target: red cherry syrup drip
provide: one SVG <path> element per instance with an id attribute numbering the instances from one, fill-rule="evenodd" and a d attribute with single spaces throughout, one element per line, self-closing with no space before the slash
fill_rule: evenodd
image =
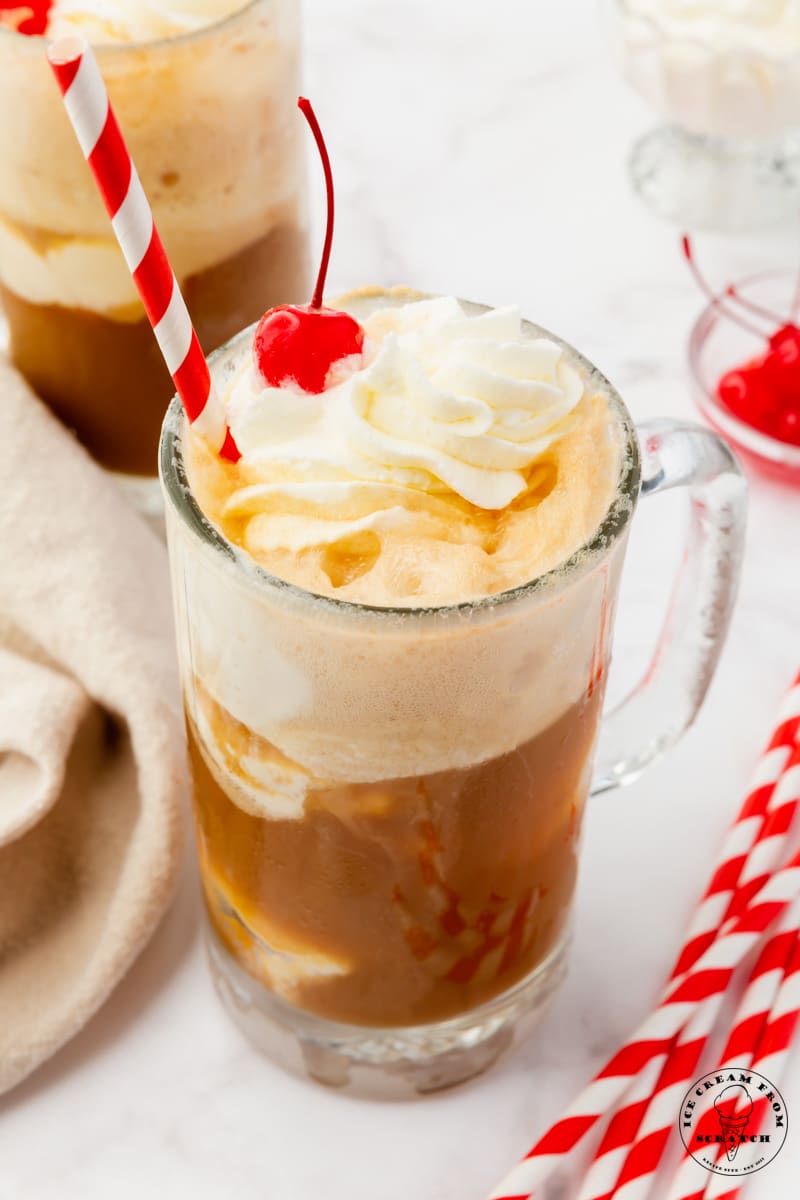
<path id="1" fill-rule="evenodd" d="M 682 240 L 683 253 L 698 284 L 720 313 L 766 342 L 765 351 L 721 376 L 717 385 L 717 395 L 722 404 L 739 419 L 759 431 L 790 445 L 800 446 L 800 327 L 765 308 L 742 297 L 732 285 L 725 288 L 724 299 L 714 294 L 696 266 L 689 238 L 685 235 Z M 731 301 L 752 315 L 769 323 L 775 331 L 768 333 L 732 308 L 726 301 Z"/>
<path id="2" fill-rule="evenodd" d="M 318 394 L 324 391 L 331 368 L 339 361 L 361 353 L 364 341 L 364 330 L 349 314 L 323 307 L 322 300 L 332 246 L 334 219 L 334 189 L 330 160 L 320 127 L 309 101 L 301 97 L 297 102 L 310 126 L 319 150 L 325 175 L 327 199 L 327 227 L 320 268 L 310 306 L 281 305 L 268 311 L 259 323 L 254 340 L 255 366 L 267 385 L 279 387 L 287 382 L 294 383 L 306 392 Z"/>
<path id="3" fill-rule="evenodd" d="M 30 0 L 26 3 L 22 3 L 18 0 L 0 0 L 0 28 L 9 28 L 24 35 L 33 36 L 40 36 L 46 34 L 52 0 Z"/>

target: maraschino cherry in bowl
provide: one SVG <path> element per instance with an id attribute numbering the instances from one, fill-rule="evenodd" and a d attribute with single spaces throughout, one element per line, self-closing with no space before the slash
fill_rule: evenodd
<path id="1" fill-rule="evenodd" d="M 795 484 L 800 484 L 800 285 L 797 271 L 774 270 L 761 272 L 724 287 L 717 295 L 704 285 L 709 301 L 691 330 L 688 353 L 693 395 L 704 416 L 751 464 Z M 685 249 L 692 265 L 691 250 L 686 241 Z"/>

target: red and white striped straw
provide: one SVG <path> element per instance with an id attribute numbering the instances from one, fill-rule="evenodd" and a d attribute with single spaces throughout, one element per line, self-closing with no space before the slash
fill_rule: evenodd
<path id="1" fill-rule="evenodd" d="M 155 225 L 152 212 L 114 114 L 106 88 L 90 45 L 83 39 L 69 36 L 51 45 L 47 56 L 63 96 L 65 108 L 111 219 L 112 226 L 144 306 L 162 354 L 191 424 L 217 453 L 234 462 L 240 455 L 225 421 L 223 409 L 213 386 L 210 372 L 178 284 Z"/>
<path id="2" fill-rule="evenodd" d="M 584 1091 L 561 1119 L 546 1133 L 492 1195 L 492 1200 L 524 1200 L 561 1164 L 599 1119 L 619 1101 L 634 1080 L 639 1080 L 627 1124 L 618 1122 L 614 1139 L 604 1138 L 609 1153 L 616 1151 L 616 1170 L 648 1107 L 648 1097 L 666 1062 L 674 1039 L 695 1015 L 698 1024 L 707 1025 L 720 993 L 724 994 L 736 966 L 792 898 L 800 872 L 800 854 L 767 882 L 760 850 L 743 882 L 752 909 L 744 914 L 734 901 L 745 864 L 759 839 L 776 849 L 781 819 L 770 822 L 764 818 L 779 778 L 800 735 L 800 675 L 780 709 L 777 727 L 757 772 L 755 783 L 723 848 L 722 855 L 673 974 L 673 985 L 661 1005 Z M 681 1048 L 665 1081 L 670 1085 L 695 1051 L 691 1043 Z M 776 888 L 785 890 L 778 908 L 765 904 Z M 728 923 L 723 934 L 718 937 L 719 925 L 733 908 L 741 915 Z M 755 934 L 744 949 L 740 936 L 747 931 Z M 786 827 L 779 845 L 785 844 Z M 751 923 L 761 924 L 760 934 Z"/>
<path id="3" fill-rule="evenodd" d="M 800 852 L 766 882 L 750 905 L 700 958 L 690 973 L 675 986 L 659 1007 L 639 1027 L 631 1040 L 621 1048 L 569 1108 L 566 1113 L 535 1145 L 492 1194 L 490 1200 L 528 1200 L 535 1188 L 555 1170 L 596 1124 L 625 1093 L 630 1085 L 657 1055 L 663 1054 L 701 1004 L 726 989 L 737 967 L 761 940 L 766 930 L 800 894 Z"/>
<path id="4" fill-rule="evenodd" d="M 785 913 L 776 932 L 766 943 L 752 972 L 734 1019 L 734 1024 L 722 1053 L 718 1068 L 762 1069 L 775 1084 L 780 1080 L 800 1015 L 800 902 Z M 703 1178 L 698 1187 L 698 1167 L 687 1153 L 683 1157 L 668 1193 L 668 1200 L 718 1200 L 720 1196 L 733 1197 L 738 1191 L 725 1176 L 710 1175 Z M 749 1130 L 756 1133 L 764 1114 L 757 1099 Z M 699 1126 L 697 1133 L 707 1132 Z"/>
<path id="5" fill-rule="evenodd" d="M 706 892 L 691 922 L 684 945 L 672 974 L 672 979 L 681 976 L 713 941 L 727 916 L 731 915 L 732 904 L 740 883 L 744 866 L 756 840 L 763 835 L 763 820 L 771 804 L 774 789 L 784 770 L 795 745 L 800 744 L 800 673 L 798 673 L 779 710 L 775 730 L 755 770 L 749 791 L 738 815 L 726 838 Z"/>
<path id="6" fill-rule="evenodd" d="M 725 992 L 719 992 L 695 1013 L 673 1047 L 653 1062 L 636 1084 L 625 1106 L 615 1113 L 596 1152 L 577 1200 L 610 1200 L 624 1191 L 625 1200 L 645 1200 L 674 1124 L 674 1113 L 693 1077 L 695 1069 L 724 1002 Z M 757 786 L 750 793 L 741 812 L 760 809 L 767 795 L 768 808 L 747 857 L 729 857 L 729 866 L 713 878 L 726 878 L 725 889 L 712 894 L 729 897 L 723 928 L 728 929 L 732 915 L 740 913 L 779 864 L 786 845 L 786 837 L 800 805 L 800 747 L 792 750 L 789 740 L 797 735 L 798 717 L 782 720 L 760 765 Z M 684 965 L 693 959 L 708 934 L 694 935 L 697 925 L 694 921 L 689 939 L 677 962 Z M 800 712 L 800 686 L 795 683 L 780 713 Z M 778 761 L 784 766 L 777 784 L 765 786 L 763 769 L 766 765 L 771 776 Z M 733 832 L 745 828 L 741 813 Z M 700 911 L 710 912 L 704 899 Z"/>
<path id="7" fill-rule="evenodd" d="M 782 1082 L 800 1020 L 800 935 L 795 943 L 786 971 L 767 1024 L 762 1034 L 751 1065 L 776 1085 Z M 741 1184 L 732 1190 L 726 1186 L 731 1182 L 723 1176 L 714 1176 L 707 1188 L 708 1200 L 719 1200 L 723 1195 L 726 1200 L 732 1200 L 739 1195 Z M 768 1100 L 764 1097 L 756 1099 L 753 1123 L 753 1132 L 759 1132 L 767 1110 Z"/>
<path id="8" fill-rule="evenodd" d="M 701 1055 L 721 1009 L 725 993 L 718 993 L 702 1006 L 688 1024 L 668 1059 L 658 1086 L 650 1100 L 636 1135 L 623 1150 L 623 1162 L 617 1164 L 617 1175 L 601 1195 L 627 1200 L 645 1200 L 650 1194 L 664 1152 L 675 1127 L 676 1116 L 682 1100 L 696 1075 Z M 719 1069 L 736 1066 L 742 1068 L 752 1065 L 756 1039 L 765 1025 L 797 937 L 797 905 L 784 912 L 780 931 L 770 937 L 759 955 L 734 1019 L 734 1025 L 723 1052 Z M 687 1154 L 688 1166 L 684 1167 L 680 1187 L 690 1175 L 690 1192 L 697 1191 L 697 1167 Z M 596 1163 L 592 1172 L 596 1179 L 601 1165 Z"/>
<path id="9" fill-rule="evenodd" d="M 721 990 L 711 994 L 697 1009 L 668 1049 L 654 1058 L 635 1082 L 623 1105 L 614 1115 L 596 1153 L 579 1193 L 578 1200 L 604 1200 L 623 1194 L 629 1200 L 635 1195 L 648 1194 L 651 1170 L 657 1166 L 675 1122 L 675 1115 L 686 1091 L 683 1079 L 693 1074 L 710 1031 L 714 1026 L 726 992 Z M 647 1175 L 647 1189 L 641 1181 Z"/>

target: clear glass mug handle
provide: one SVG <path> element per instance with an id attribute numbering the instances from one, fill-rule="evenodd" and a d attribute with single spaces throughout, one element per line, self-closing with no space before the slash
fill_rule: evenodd
<path id="1" fill-rule="evenodd" d="M 630 782 L 674 744 L 691 725 L 701 705 L 717 665 L 736 596 L 744 545 L 747 485 L 734 456 L 722 440 L 702 426 L 665 420 L 642 423 L 638 428 L 642 452 L 642 499 L 678 487 L 689 489 L 690 521 L 687 545 L 656 650 L 644 677 L 621 703 L 603 718 L 591 794 L 601 793 Z"/>

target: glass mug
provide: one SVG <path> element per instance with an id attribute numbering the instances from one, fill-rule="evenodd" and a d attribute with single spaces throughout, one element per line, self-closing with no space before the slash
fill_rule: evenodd
<path id="1" fill-rule="evenodd" d="M 98 45 L 95 54 L 204 349 L 213 351 L 275 303 L 304 300 L 307 286 L 304 133 L 295 109 L 300 69 L 300 15 L 297 0 L 250 0 L 239 11 L 196 32 L 159 41 Z M 174 389 L 92 178 L 67 119 L 45 55 L 46 40 L 0 29 L 0 112 L 14 113 L 14 120 L 0 121 L 0 300 L 9 326 L 11 358 L 33 387 L 103 466 L 113 471 L 146 511 L 160 508 L 157 468 L 159 431 Z"/>
<path id="2" fill-rule="evenodd" d="M 175 399 L 163 426 L 160 461 L 194 788 L 195 822 L 213 976 L 226 1007 L 250 1038 L 272 1057 L 325 1083 L 368 1091 L 431 1090 L 456 1083 L 484 1069 L 540 1009 L 563 975 L 585 797 L 630 781 L 678 739 L 698 711 L 717 662 L 734 600 L 743 543 L 747 488 L 727 445 L 705 428 L 663 421 L 646 424 L 637 435 L 621 399 L 594 366 L 564 346 L 589 387 L 605 395 L 621 429 L 624 451 L 615 499 L 591 540 L 558 569 L 487 599 L 434 608 L 381 608 L 314 595 L 268 574 L 212 527 L 192 496 L 182 452 L 183 413 Z M 685 558 L 653 665 L 633 695 L 606 718 L 595 762 L 619 582 L 629 527 L 638 498 L 679 486 L 689 488 L 692 520 Z M 249 329 L 211 358 L 220 389 L 251 349 Z M 553 336 L 528 322 L 530 336 Z"/>

